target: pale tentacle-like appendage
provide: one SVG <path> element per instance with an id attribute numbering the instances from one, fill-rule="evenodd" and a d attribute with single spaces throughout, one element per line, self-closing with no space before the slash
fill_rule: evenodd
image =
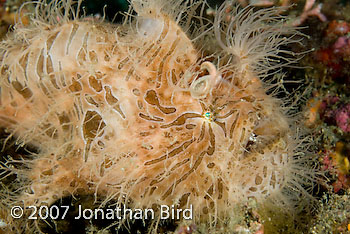
<path id="1" fill-rule="evenodd" d="M 221 77 L 217 72 L 216 68 L 215 68 L 214 64 L 213 64 L 209 62 L 202 62 L 200 70 L 207 70 L 209 73 L 209 75 L 202 76 L 191 83 L 190 90 L 192 97 L 196 99 L 201 99 L 207 97 L 207 95 L 211 95 L 212 91 L 222 78 Z"/>

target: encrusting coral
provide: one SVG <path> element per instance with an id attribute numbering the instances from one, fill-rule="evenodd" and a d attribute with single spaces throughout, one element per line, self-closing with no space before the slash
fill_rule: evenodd
<path id="1" fill-rule="evenodd" d="M 276 71 L 280 67 L 294 62 L 293 53 L 280 47 L 298 41 L 296 29 L 285 24 L 282 17 L 276 15 L 277 9 L 255 10 L 249 7 L 242 9 L 236 7 L 230 20 L 226 21 L 225 3 L 211 22 L 198 15 L 205 3 L 201 1 L 187 5 L 180 1 L 134 0 L 130 2 L 137 15 L 127 17 L 123 24 L 117 25 L 79 16 L 79 5 L 76 11 L 71 2 L 67 1 L 37 2 L 35 15 L 28 26 L 16 25 L 14 31 L 1 45 L 1 94 L 0 125 L 17 138 L 17 143 L 35 146 L 39 151 L 21 160 L 8 159 L 2 170 L 16 175 L 17 191 L 5 195 L 3 220 L 11 224 L 10 207 L 17 204 L 27 207 L 31 205 L 53 204 L 56 200 L 71 194 L 93 194 L 98 198 L 116 201 L 119 205 L 127 202 L 130 208 L 148 208 L 161 205 L 175 205 L 179 208 L 193 207 L 194 222 L 205 222 L 211 228 L 230 219 L 233 207 L 251 197 L 261 204 L 268 198 L 281 205 L 294 206 L 298 196 L 307 194 L 303 186 L 314 179 L 315 171 L 306 166 L 308 158 L 304 156 L 303 141 L 287 112 L 287 106 L 267 92 L 279 89 L 263 82 L 263 78 Z M 16 167 L 16 163 L 26 165 L 25 169 Z"/>

